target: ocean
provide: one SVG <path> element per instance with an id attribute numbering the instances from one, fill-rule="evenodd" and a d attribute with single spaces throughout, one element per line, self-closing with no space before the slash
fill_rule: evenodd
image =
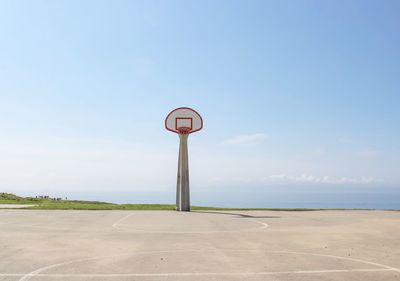
<path id="1" fill-rule="evenodd" d="M 243 187 L 203 188 L 194 185 L 191 189 L 191 204 L 201 206 L 227 207 L 246 208 L 313 208 L 386 209 L 400 209 L 400 186 L 385 186 L 381 187 L 373 186 L 292 186 L 279 186 L 257 187 L 245 188 Z M 70 199 L 79 199 L 94 200 L 118 203 L 146 203 L 175 204 L 175 187 L 172 186 L 170 191 L 152 191 L 146 192 L 126 191 L 104 192 L 67 192 L 68 194 L 58 194 L 57 196 L 65 197 L 66 195 Z"/>

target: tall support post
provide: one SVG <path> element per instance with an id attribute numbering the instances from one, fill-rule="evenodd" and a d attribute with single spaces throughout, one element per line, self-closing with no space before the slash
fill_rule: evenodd
<path id="1" fill-rule="evenodd" d="M 203 120 L 198 112 L 188 107 L 179 107 L 170 112 L 165 119 L 165 128 L 170 131 L 179 135 L 180 142 L 179 146 L 178 169 L 177 176 L 176 199 L 176 211 L 190 211 L 190 201 L 189 178 L 188 148 L 188 138 L 190 134 L 200 131 L 203 127 Z"/>
<path id="2" fill-rule="evenodd" d="M 189 176 L 188 153 L 188 134 L 179 134 L 180 141 L 179 152 L 178 165 L 177 184 L 176 205 L 177 211 L 190 211 L 190 203 L 189 180 Z"/>

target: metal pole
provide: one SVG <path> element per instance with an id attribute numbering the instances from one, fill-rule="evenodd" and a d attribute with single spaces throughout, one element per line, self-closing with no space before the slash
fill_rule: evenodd
<path id="1" fill-rule="evenodd" d="M 179 150 L 178 167 L 177 182 L 177 186 L 176 205 L 177 211 L 190 211 L 190 201 L 189 182 L 189 178 L 188 155 L 188 134 L 179 134 L 180 142 Z"/>

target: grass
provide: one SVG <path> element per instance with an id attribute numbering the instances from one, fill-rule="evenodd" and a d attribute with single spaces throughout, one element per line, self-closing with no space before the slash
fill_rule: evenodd
<path id="1" fill-rule="evenodd" d="M 32 209 L 39 209 L 58 210 L 56 209 L 63 210 L 175 210 L 175 205 L 159 204 L 117 204 L 101 202 L 97 202 L 68 200 L 69 201 L 44 202 L 36 206 L 29 208 Z"/>
<path id="2" fill-rule="evenodd" d="M 38 203 L 38 199 L 34 198 L 25 197 L 21 197 L 10 193 L 6 193 L 0 192 L 0 204 L 36 204 L 37 201 Z"/>
<path id="3" fill-rule="evenodd" d="M 93 201 L 71 200 L 61 200 L 45 199 L 29 197 L 22 197 L 9 193 L 0 193 L 0 204 L 22 204 L 37 205 L 32 207 L 29 207 L 29 209 L 37 209 L 58 210 L 56 209 L 65 210 L 175 210 L 175 205 L 163 204 L 117 204 L 105 202 Z"/>

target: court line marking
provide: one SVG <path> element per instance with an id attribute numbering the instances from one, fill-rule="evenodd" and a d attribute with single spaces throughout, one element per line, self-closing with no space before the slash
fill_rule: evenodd
<path id="1" fill-rule="evenodd" d="M 377 263 L 354 258 L 345 257 L 330 255 L 326 254 L 308 253 L 302 252 L 284 251 L 280 251 L 281 253 L 293 254 L 306 255 L 316 256 L 321 257 L 334 258 L 342 260 L 346 260 L 356 262 L 367 264 L 383 268 L 388 269 L 394 271 L 400 272 L 400 269 L 398 268 L 393 267 Z M 279 251 L 276 252 L 277 254 Z"/>
<path id="2" fill-rule="evenodd" d="M 233 230 L 208 231 L 161 231 L 153 230 L 155 231 L 149 230 L 133 230 L 127 229 L 127 225 L 121 223 L 132 216 L 138 213 L 131 213 L 119 219 L 114 223 L 113 223 L 111 227 L 119 231 L 135 233 L 154 233 L 177 234 L 206 234 L 227 233 L 242 232 L 260 230 L 270 227 L 268 224 L 254 218 L 248 218 L 246 219 L 256 223 L 260 225 L 260 227 L 248 228 Z M 21 224 L 10 222 L 0 222 L 0 225 L 9 225 L 17 227 L 37 227 L 37 228 L 62 231 L 63 230 L 55 227 L 51 227 L 42 223 L 26 224 Z M 15 213 L 17 212 L 11 211 L 9 213 Z M 19 212 L 24 214 L 26 212 Z"/>
<path id="3" fill-rule="evenodd" d="M 136 213 L 131 213 L 121 218 L 115 222 L 112 226 L 112 227 L 116 229 L 121 230 L 120 226 L 119 226 L 121 222 L 122 222 L 131 216 L 135 214 Z"/>
<path id="4" fill-rule="evenodd" d="M 193 273 L 178 272 L 174 273 L 128 273 L 94 274 L 40 274 L 22 274 L 18 273 L 0 274 L 0 277 L 18 277 L 22 276 L 37 277 L 155 277 L 188 276 L 234 276 L 261 275 L 277 275 L 300 274 L 307 274 L 330 273 L 337 273 L 360 272 L 377 272 L 394 271 L 390 269 L 370 269 L 366 268 L 364 269 L 350 269 L 342 270 L 338 269 L 322 270 L 310 270 L 288 271 L 255 272 L 239 272 L 235 273 L 229 272 L 215 272 Z"/>
<path id="5" fill-rule="evenodd" d="M 19 281 L 26 281 L 36 276 L 42 276 L 42 272 L 54 268 L 71 264 L 107 258 L 112 258 L 126 256 L 131 256 L 147 254 L 170 253 L 195 252 L 214 252 L 218 251 L 233 252 L 262 252 L 266 253 L 289 254 L 307 255 L 337 259 L 341 260 L 345 260 L 367 264 L 381 268 L 369 269 L 359 269 L 357 270 L 380 271 L 393 271 L 400 272 L 400 269 L 386 265 L 364 260 L 352 258 L 331 255 L 302 252 L 280 251 L 266 251 L 255 249 L 238 249 L 240 250 L 232 249 L 214 249 L 212 250 L 173 250 L 151 251 L 143 251 L 135 253 L 95 257 L 78 259 L 50 265 L 43 267 L 31 272 L 27 273 L 20 278 Z M 291 271 L 294 272 L 298 272 L 295 274 L 320 273 L 332 273 L 328 270 L 315 270 L 311 271 Z M 206 273 L 178 273 L 181 274 L 185 274 L 185 276 L 205 276 L 210 273 L 204 272 Z M 175 274 L 173 273 L 146 273 L 149 274 L 165 274 L 159 276 L 169 276 L 167 274 Z M 225 273 L 228 275 L 240 275 L 243 273 Z M 345 270 L 341 270 L 340 272 L 351 272 L 350 268 Z M 256 276 L 257 272 L 252 273 L 248 272 L 247 275 L 254 274 Z M 132 275 L 138 277 L 143 275 Z M 266 276 L 268 272 L 264 272 Z M 150 275 L 154 277 L 158 275 Z M 74 275 L 69 276 L 73 277 Z"/>
<path id="6" fill-rule="evenodd" d="M 269 227 L 269 226 L 268 224 L 256 219 L 252 218 L 249 220 L 251 220 L 262 225 L 260 228 L 257 229 L 263 229 Z"/>
<path id="7" fill-rule="evenodd" d="M 112 226 L 114 228 L 118 230 L 126 232 L 149 233 L 155 233 L 176 234 L 207 234 L 224 233 L 241 232 L 259 230 L 264 229 L 269 227 L 269 225 L 268 224 L 254 218 L 246 218 L 249 220 L 261 225 L 260 227 L 248 228 L 240 229 L 236 230 L 232 230 L 210 231 L 165 231 L 159 230 L 161 231 L 155 230 L 134 230 L 126 229 L 127 225 L 121 223 L 129 217 L 138 213 L 133 213 L 127 215 L 115 222 Z"/>

